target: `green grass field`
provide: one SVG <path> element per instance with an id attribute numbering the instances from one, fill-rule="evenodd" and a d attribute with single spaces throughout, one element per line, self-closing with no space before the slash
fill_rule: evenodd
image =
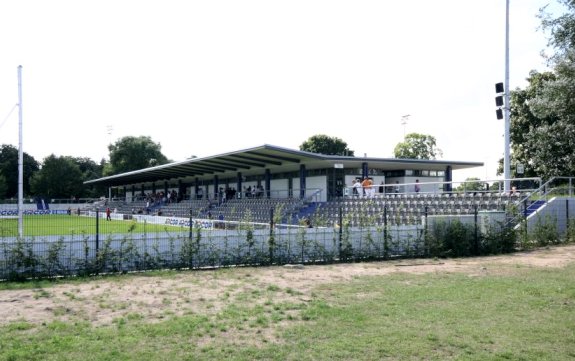
<path id="1" fill-rule="evenodd" d="M 96 218 L 73 215 L 25 215 L 23 218 L 23 236 L 30 236 L 69 235 L 86 234 L 96 234 Z M 123 234 L 131 232 L 133 233 L 180 232 L 187 231 L 188 228 L 160 224 L 142 223 L 131 221 L 116 220 L 108 221 L 99 218 L 98 223 L 99 234 Z M 5 236 L 16 236 L 18 233 L 18 220 L 15 218 L 5 218 L 0 220 L 0 237 Z"/>
<path id="2" fill-rule="evenodd" d="M 41 300 L 60 299 L 52 313 L 62 319 L 43 322 L 15 321 L 0 327 L 0 360 L 306 360 L 574 360 L 575 353 L 575 263 L 561 268 L 493 262 L 484 257 L 470 272 L 393 273 L 377 276 L 358 276 L 351 279 L 302 288 L 288 282 L 294 273 L 311 276 L 323 266 L 307 267 L 303 270 L 272 269 L 275 274 L 283 273 L 271 283 L 265 277 L 265 269 L 242 268 L 199 272 L 174 272 L 152 273 L 145 276 L 129 275 L 99 279 L 29 284 L 6 284 L 4 288 L 32 288 L 34 297 Z M 86 296 L 105 287 L 96 304 L 102 311 L 119 311 L 118 315 L 110 325 L 97 326 L 73 312 L 86 306 Z M 128 300 L 144 293 L 158 301 L 166 311 L 159 316 L 143 309 L 144 304 L 132 311 Z M 145 282 L 158 286 L 148 291 L 130 287 L 131 283 Z M 111 293 L 123 289 L 126 297 L 111 301 Z M 178 315 L 169 310 L 176 307 L 197 309 Z M 195 294 L 193 286 L 203 290 L 201 297 Z M 70 284 L 66 292 L 55 287 Z M 86 292 L 80 290 L 81 285 L 88 285 Z"/>

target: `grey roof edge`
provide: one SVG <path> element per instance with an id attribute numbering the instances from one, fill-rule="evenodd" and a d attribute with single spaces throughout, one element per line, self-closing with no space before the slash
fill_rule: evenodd
<path id="1" fill-rule="evenodd" d="M 193 158 L 141 169 L 117 174 L 96 179 L 85 181 L 84 184 L 98 183 L 116 179 L 131 175 L 143 174 L 149 171 L 162 169 L 180 165 L 190 164 L 207 160 L 238 154 L 260 150 L 270 150 L 295 155 L 303 156 L 320 160 L 333 161 L 373 161 L 395 163 L 402 163 L 423 164 L 427 163 L 464 166 L 469 167 L 475 167 L 484 166 L 484 162 L 470 162 L 443 160 L 432 160 L 414 159 L 392 158 L 364 157 L 333 155 L 328 155 L 298 150 L 267 144 L 208 156 Z"/>

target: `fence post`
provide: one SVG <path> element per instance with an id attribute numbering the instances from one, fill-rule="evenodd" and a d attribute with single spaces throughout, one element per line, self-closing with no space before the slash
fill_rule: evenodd
<path id="1" fill-rule="evenodd" d="M 424 224 L 425 222 L 424 229 L 424 255 L 425 257 L 429 257 L 429 252 L 428 233 L 428 207 L 427 204 L 424 208 Z"/>
<path id="2" fill-rule="evenodd" d="M 99 249 L 99 209 L 96 209 L 96 231 L 95 246 L 96 256 L 98 255 Z"/>
<path id="3" fill-rule="evenodd" d="M 478 232 L 478 207 L 475 203 L 474 206 L 474 222 L 475 226 L 474 231 L 475 251 L 475 255 L 477 255 L 477 257 L 480 253 L 479 241 Z"/>
<path id="4" fill-rule="evenodd" d="M 273 265 L 274 255 L 275 240 L 274 235 L 274 209 L 270 207 L 270 227 L 268 243 L 269 251 L 269 263 Z"/>
<path id="5" fill-rule="evenodd" d="M 193 237 L 193 212 L 192 208 L 190 208 L 189 223 L 189 234 L 190 244 Z"/>
<path id="6" fill-rule="evenodd" d="M 341 262 L 342 258 L 342 241 L 343 233 L 342 214 L 342 209 L 343 208 L 339 207 L 338 212 L 338 222 L 339 226 L 338 243 L 338 247 L 339 259 Z"/>
<path id="7" fill-rule="evenodd" d="M 388 238 L 389 240 L 388 231 L 388 220 L 387 211 L 388 207 L 386 204 L 383 209 L 384 213 L 384 259 L 387 259 L 389 255 L 389 249 Z"/>
<path id="8" fill-rule="evenodd" d="M 568 229 L 568 227 L 570 222 L 569 207 L 569 199 L 567 199 L 565 200 L 566 214 L 566 225 Z"/>

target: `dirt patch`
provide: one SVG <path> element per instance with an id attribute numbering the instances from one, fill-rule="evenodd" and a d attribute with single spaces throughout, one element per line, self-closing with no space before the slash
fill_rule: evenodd
<path id="1" fill-rule="evenodd" d="M 575 244 L 501 256 L 437 260 L 427 259 L 340 264 L 319 266 L 286 266 L 255 268 L 243 268 L 186 272 L 162 276 L 133 275 L 109 279 L 97 279 L 82 283 L 59 284 L 53 287 L 38 289 L 0 291 L 0 326 L 17 320 L 38 324 L 51 322 L 55 320 L 72 321 L 86 321 L 97 326 L 110 324 L 121 318 L 130 317 L 156 322 L 172 315 L 199 314 L 207 315 L 214 314 L 227 305 L 244 296 L 253 294 L 255 302 L 266 302 L 265 297 L 257 297 L 263 289 L 274 293 L 274 298 L 294 303 L 305 303 L 310 301 L 315 285 L 348 281 L 358 277 L 383 275 L 402 272 L 421 274 L 433 272 L 462 272 L 473 276 L 502 273 L 516 267 L 562 267 L 575 261 Z"/>

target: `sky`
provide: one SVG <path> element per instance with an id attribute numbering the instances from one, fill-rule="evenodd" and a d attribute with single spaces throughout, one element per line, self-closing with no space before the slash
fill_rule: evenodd
<path id="1" fill-rule="evenodd" d="M 308 138 L 319 133 L 344 140 L 356 156 L 393 157 L 394 147 L 412 132 L 434 136 L 445 160 L 483 162 L 486 166 L 453 173 L 456 181 L 471 177 L 496 180 L 497 161 L 504 155 L 504 123 L 495 116 L 495 83 L 505 81 L 505 0 L 387 0 L 367 1 L 315 0 L 231 0 L 209 1 L 181 0 L 97 0 L 4 0 L 0 1 L 0 144 L 19 145 L 18 88 L 18 66 L 22 65 L 22 138 L 24 151 L 40 162 L 49 155 L 87 157 L 97 162 L 108 157 L 108 145 L 125 136 L 148 136 L 161 146 L 162 153 L 174 161 L 213 155 L 269 144 L 296 150 Z M 546 49 L 547 35 L 539 29 L 538 9 L 550 3 L 553 11 L 555 5 L 552 0 L 510 0 L 510 89 L 526 87 L 529 70 L 547 70 L 541 52 Z"/>

